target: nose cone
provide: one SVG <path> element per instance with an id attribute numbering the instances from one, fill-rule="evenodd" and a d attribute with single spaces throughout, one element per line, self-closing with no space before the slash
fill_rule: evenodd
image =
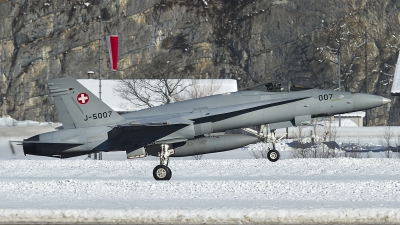
<path id="1" fill-rule="evenodd" d="M 386 104 L 391 102 L 391 100 L 387 98 L 382 97 L 382 100 L 383 104 Z"/>
<path id="2" fill-rule="evenodd" d="M 353 93 L 352 96 L 353 102 L 353 106 L 355 111 L 361 110 L 365 110 L 377 107 L 388 103 L 392 101 L 391 100 L 384 97 L 369 94 L 359 93 Z"/>

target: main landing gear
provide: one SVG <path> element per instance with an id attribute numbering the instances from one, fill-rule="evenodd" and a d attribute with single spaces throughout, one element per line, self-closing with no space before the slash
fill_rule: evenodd
<path id="1" fill-rule="evenodd" d="M 160 165 L 156 166 L 153 171 L 153 177 L 157 180 L 170 180 L 172 176 L 172 172 L 168 166 L 169 159 L 170 155 L 174 154 L 175 153 L 173 149 L 169 149 L 170 146 L 167 144 L 162 144 L 161 146 L 161 150 L 159 153 L 160 161 Z"/>

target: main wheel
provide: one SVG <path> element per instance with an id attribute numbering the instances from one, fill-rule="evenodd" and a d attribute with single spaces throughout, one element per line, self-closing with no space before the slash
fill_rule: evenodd
<path id="1" fill-rule="evenodd" d="M 279 160 L 280 156 L 279 152 L 276 150 L 270 150 L 269 152 L 268 150 L 267 157 L 271 162 L 275 162 Z"/>
<path id="2" fill-rule="evenodd" d="M 157 180 L 170 180 L 172 176 L 172 173 L 170 169 L 166 166 L 162 165 L 159 165 L 155 167 L 153 171 L 153 177 Z"/>

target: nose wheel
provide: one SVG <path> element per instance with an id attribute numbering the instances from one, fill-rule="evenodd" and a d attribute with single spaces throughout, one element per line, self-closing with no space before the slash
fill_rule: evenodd
<path id="1" fill-rule="evenodd" d="M 268 142 L 272 143 L 272 149 L 268 148 L 270 150 L 267 153 L 267 157 L 271 162 L 275 162 L 279 160 L 280 156 L 280 154 L 276 149 L 275 143 L 279 142 L 283 137 L 284 136 L 280 137 L 282 138 L 276 139 L 276 137 L 274 130 L 273 133 L 272 131 L 268 137 Z"/>
<path id="2" fill-rule="evenodd" d="M 279 160 L 280 156 L 279 152 L 277 150 L 273 149 L 274 150 L 269 150 L 267 154 L 267 158 L 272 162 L 275 162 Z"/>

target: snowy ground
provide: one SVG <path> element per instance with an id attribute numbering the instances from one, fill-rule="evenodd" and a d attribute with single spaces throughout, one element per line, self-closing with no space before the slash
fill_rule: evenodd
<path id="1" fill-rule="evenodd" d="M 152 179 L 151 171 L 158 161 L 108 161 L 76 160 L 8 160 L 0 161 L 0 197 L 0 222 L 30 221 L 79 222 L 91 221 L 137 223 L 237 223 L 252 223 L 277 222 L 293 223 L 350 222 L 367 223 L 390 222 L 399 223 L 400 197 L 400 161 L 392 159 L 341 159 L 291 159 L 270 163 L 265 160 L 248 159 L 202 160 L 173 160 L 170 165 L 173 170 L 173 179 L 168 182 L 158 182 Z"/>
<path id="2" fill-rule="evenodd" d="M 285 144 L 279 145 L 283 158 L 274 164 L 264 159 L 254 159 L 248 151 L 258 145 L 226 152 L 206 155 L 202 160 L 194 160 L 190 157 L 172 159 L 169 165 L 173 172 L 172 180 L 162 182 L 153 180 L 152 170 L 158 163 L 158 159 L 154 157 L 132 160 L 124 160 L 124 154 L 114 153 L 103 154 L 104 161 L 86 160 L 82 157 L 75 159 L 62 160 L 31 156 L 24 157 L 19 146 L 14 146 L 15 155 L 12 154 L 7 140 L 20 140 L 34 134 L 54 129 L 57 124 L 42 124 L 28 125 L 24 122 L 15 126 L 4 124 L 0 128 L 0 223 L 67 223 L 174 224 L 345 224 L 400 224 L 400 162 L 399 158 L 385 159 L 381 153 L 373 153 L 373 158 L 354 159 L 350 158 L 320 159 L 290 159 L 290 147 Z M 383 127 L 374 128 L 342 128 L 338 140 L 354 141 L 378 146 Z M 392 128 L 397 132 L 399 128 Z"/>

